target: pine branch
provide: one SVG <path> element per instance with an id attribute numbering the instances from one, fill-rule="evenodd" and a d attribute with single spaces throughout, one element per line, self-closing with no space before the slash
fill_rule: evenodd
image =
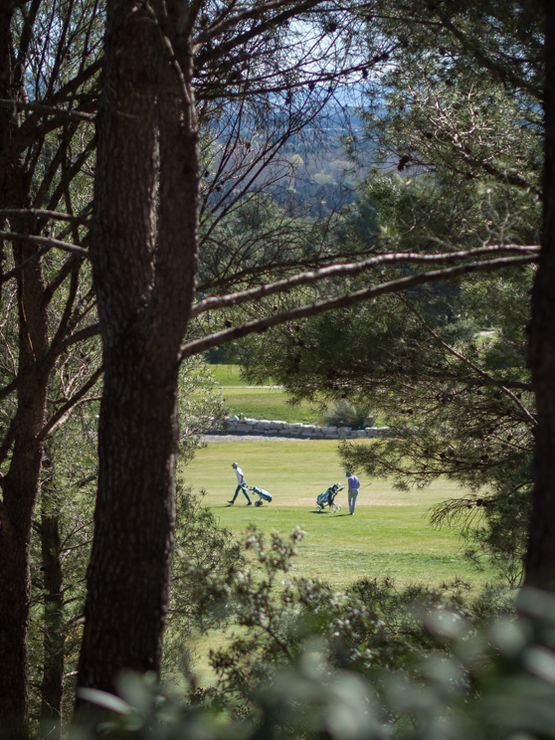
<path id="1" fill-rule="evenodd" d="M 33 242 L 40 246 L 51 248 L 56 248 L 86 257 L 88 256 L 88 250 L 81 246 L 69 243 L 64 241 L 49 237 L 43 237 L 38 235 L 9 232 L 0 231 L 0 239 L 20 240 Z M 3 281 L 7 278 L 4 275 Z"/>
<path id="2" fill-rule="evenodd" d="M 516 405 L 522 413 L 526 420 L 534 426 L 538 425 L 538 420 L 524 405 L 518 398 L 512 390 L 486 372 L 471 360 L 463 355 L 444 341 L 428 324 L 415 307 L 402 295 L 401 299 L 408 309 L 416 315 L 424 329 L 449 353 L 469 367 L 481 377 L 489 383 L 494 385 Z"/>
<path id="3" fill-rule="evenodd" d="M 238 326 L 216 332 L 199 339 L 192 340 L 183 346 L 180 356 L 180 361 L 230 341 L 236 340 L 253 333 L 261 333 L 272 327 L 291 321 L 317 315 L 328 310 L 342 308 L 381 295 L 401 292 L 423 284 L 439 280 L 446 280 L 472 273 L 490 271 L 529 264 L 537 259 L 538 248 L 512 248 L 525 252 L 520 256 L 508 257 L 464 264 L 389 281 L 375 286 L 339 296 L 335 298 L 304 305 Z M 219 301 L 218 307 L 236 305 L 268 294 L 287 290 L 297 285 L 311 283 L 330 275 L 344 274 L 355 274 L 363 269 L 358 265 L 335 266 L 299 276 L 238 294 L 202 301 L 199 305 L 205 311 Z M 426 258 L 416 255 L 423 261 L 430 261 L 431 257 Z M 327 271 L 328 275 L 321 275 Z"/>
<path id="4" fill-rule="evenodd" d="M 369 269 L 388 264 L 405 263 L 423 264 L 428 263 L 446 263 L 479 257 L 486 257 L 503 252 L 509 255 L 514 254 L 523 255 L 514 258 L 519 264 L 536 261 L 539 246 L 504 245 L 506 246 L 491 246 L 468 250 L 431 255 L 424 255 L 416 253 L 391 253 L 375 256 L 359 262 L 344 264 L 335 264 L 316 270 L 304 272 L 284 279 L 232 294 L 205 298 L 194 306 L 191 315 L 193 317 L 210 310 L 239 305 L 252 300 L 258 300 L 269 295 L 286 291 L 302 285 L 312 284 L 327 278 L 355 276 Z M 480 265 L 489 265 L 489 262 L 467 264 L 469 272 L 496 268 L 480 267 Z M 412 276 L 403 280 L 418 280 L 417 285 L 428 280 L 419 280 L 422 276 Z M 504 266 L 504 257 L 494 263 L 499 267 Z M 457 275 L 464 273 L 465 267 L 463 264 L 457 271 Z M 451 276 L 449 272 L 442 272 L 440 276 L 432 279 L 442 279 L 442 275 Z M 393 289 L 386 292 L 395 292 Z"/>
<path id="5" fill-rule="evenodd" d="M 85 397 L 88 392 L 95 384 L 101 376 L 103 372 L 103 366 L 100 366 L 90 377 L 87 381 L 50 419 L 41 431 L 40 438 L 43 440 L 53 435 L 66 421 L 71 412 L 79 405 L 83 403 L 87 400 Z"/>

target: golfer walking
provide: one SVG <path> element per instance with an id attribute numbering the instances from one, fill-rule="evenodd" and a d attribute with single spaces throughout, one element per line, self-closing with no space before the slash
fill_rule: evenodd
<path id="1" fill-rule="evenodd" d="M 230 505 L 234 504 L 238 494 L 241 489 L 247 500 L 247 506 L 252 504 L 247 492 L 245 477 L 242 470 L 236 461 L 231 464 L 235 471 L 237 478 L 237 485 L 233 499 L 228 501 Z"/>
<path id="2" fill-rule="evenodd" d="M 348 499 L 349 511 L 350 515 L 353 515 L 355 510 L 356 502 L 359 490 L 360 484 L 358 477 L 349 471 L 347 471 L 346 476 L 348 480 Z"/>

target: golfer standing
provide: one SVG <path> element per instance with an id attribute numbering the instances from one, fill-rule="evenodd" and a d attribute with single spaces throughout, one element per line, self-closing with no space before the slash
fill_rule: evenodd
<path id="1" fill-rule="evenodd" d="M 246 484 L 245 477 L 241 468 L 239 467 L 237 462 L 233 462 L 232 465 L 235 471 L 237 478 L 237 487 L 234 494 L 233 499 L 228 501 L 230 505 L 234 504 L 238 494 L 241 489 L 247 500 L 247 506 L 252 503 L 248 495 L 247 490 Z"/>
<path id="2" fill-rule="evenodd" d="M 348 481 L 348 500 L 349 510 L 350 516 L 354 514 L 355 507 L 360 485 L 358 477 L 349 471 L 347 471 L 346 474 Z"/>

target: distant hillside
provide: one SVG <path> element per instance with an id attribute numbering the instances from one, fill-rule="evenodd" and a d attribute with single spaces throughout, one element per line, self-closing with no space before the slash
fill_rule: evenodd
<path id="1" fill-rule="evenodd" d="M 292 216 L 304 215 L 315 218 L 324 218 L 354 200 L 355 185 L 363 179 L 369 168 L 373 158 L 372 147 L 365 137 L 363 124 L 355 109 L 344 106 L 341 110 L 326 111 L 291 139 L 280 149 L 275 158 L 250 185 L 251 191 L 262 190 L 270 194 Z M 245 129 L 242 135 L 245 144 L 243 149 L 237 149 L 229 164 L 230 169 L 241 163 L 242 154 L 247 165 L 255 151 L 251 146 L 252 129 Z M 212 193 L 211 197 L 215 206 L 235 187 L 235 180 L 232 175 L 226 182 L 224 175 L 223 182 Z M 357 163 L 348 155 L 347 146 L 355 141 L 357 153 L 363 152 L 362 165 Z M 222 153 L 225 149 L 226 132 L 233 136 L 232 125 L 224 127 L 217 138 L 222 141 Z M 228 170 L 228 165 L 224 165 L 222 171 Z"/>
<path id="2" fill-rule="evenodd" d="M 323 117 L 303 130 L 302 134 L 291 139 L 281 152 L 293 166 L 292 174 L 269 189 L 278 202 L 294 215 L 305 213 L 313 217 L 322 218 L 353 200 L 356 184 L 365 176 L 372 158 L 372 147 L 363 135 L 363 126 L 361 120 L 353 109 L 344 109 L 343 111 Z M 349 140 L 354 140 L 368 152 L 364 167 L 358 164 L 347 154 L 346 145 Z"/>

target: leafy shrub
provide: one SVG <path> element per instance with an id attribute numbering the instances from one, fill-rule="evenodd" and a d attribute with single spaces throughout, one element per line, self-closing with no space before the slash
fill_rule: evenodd
<path id="1" fill-rule="evenodd" d="M 252 740 L 296 738 L 338 740 L 469 740 L 494 740 L 517 737 L 529 740 L 555 737 L 555 596 L 531 590 L 519 594 L 519 615 L 488 620 L 479 630 L 461 615 L 445 608 L 435 608 L 424 615 L 422 624 L 446 649 L 441 652 L 432 650 L 420 659 L 412 675 L 402 670 L 369 672 L 336 666 L 330 658 L 332 651 L 324 638 L 308 637 L 290 661 L 268 678 L 249 688 L 249 712 L 243 717 L 234 716 L 222 703 L 202 706 L 184 702 L 174 691 L 158 684 L 152 677 L 122 676 L 120 683 L 120 699 L 89 690 L 84 696 L 112 713 L 103 727 L 106 737 L 154 740 L 185 738 L 192 740 Z"/>
<path id="2" fill-rule="evenodd" d="M 203 502 L 204 490 L 198 496 L 188 488 L 178 484 L 176 494 L 176 513 L 175 544 L 171 569 L 170 590 L 170 606 L 165 636 L 164 652 L 166 666 L 176 666 L 189 656 L 191 649 L 185 650 L 183 636 L 191 634 L 195 630 L 204 630 L 220 626 L 230 612 L 225 589 L 211 587 L 213 580 L 224 583 L 234 578 L 234 574 L 245 564 L 240 544 L 229 531 L 219 526 L 212 512 Z"/>
<path id="3" fill-rule="evenodd" d="M 275 531 L 267 538 L 252 526 L 245 534 L 246 555 L 241 568 L 197 567 L 195 595 L 209 616 L 209 605 L 226 603 L 230 644 L 211 653 L 212 666 L 219 680 L 213 689 L 200 691 L 193 681 L 179 690 L 159 683 L 153 676 L 121 675 L 118 698 L 88 689 L 80 695 L 102 711 L 101 728 L 106 738 L 137 740 L 281 740 L 301 738 L 308 740 L 441 740 L 494 740 L 511 737 L 554 738 L 555 700 L 555 597 L 533 591 L 521 592 L 517 616 L 512 593 L 490 590 L 470 601 L 465 583 L 458 582 L 437 590 L 419 586 L 398 590 L 390 580 L 362 580 L 343 593 L 318 580 L 299 578 L 291 573 L 292 561 L 303 532 L 297 528 L 286 541 Z M 82 740 L 82 735 L 70 733 L 70 740 Z"/>
<path id="4" fill-rule="evenodd" d="M 354 429 L 358 429 L 373 425 L 375 418 L 372 416 L 370 407 L 365 404 L 359 404 L 343 399 L 333 403 L 324 413 L 324 419 L 327 424 L 335 426 L 347 426 Z"/>

